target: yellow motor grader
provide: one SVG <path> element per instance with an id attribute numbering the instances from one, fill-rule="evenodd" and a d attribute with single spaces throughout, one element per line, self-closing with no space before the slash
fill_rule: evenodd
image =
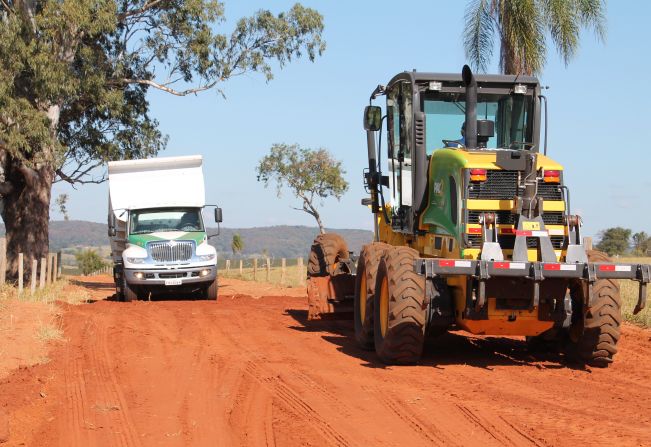
<path id="1" fill-rule="evenodd" d="M 570 190 L 565 186 L 563 167 L 547 156 L 546 101 L 536 77 L 503 75 L 474 75 L 467 65 L 460 74 L 404 72 L 397 75 L 385 86 L 376 87 L 364 112 L 369 165 L 364 177 L 369 196 L 361 201 L 374 212 L 374 241 L 365 246 L 355 261 L 342 238 L 334 233 L 318 236 L 312 247 L 308 271 L 309 319 L 352 308 L 357 342 L 363 348 L 374 349 L 382 362 L 399 364 L 416 362 L 421 356 L 426 337 L 439 335 L 451 329 L 462 329 L 474 334 L 525 336 L 531 346 L 565 350 L 590 365 L 607 366 L 617 351 L 621 320 L 621 302 L 617 279 L 639 281 L 639 297 L 635 313 L 645 307 L 646 287 L 651 278 L 651 265 L 631 263 L 614 263 L 602 252 L 588 250 L 582 245 L 581 218 L 570 209 Z M 384 108 L 372 104 L 379 95 L 387 97 Z"/>

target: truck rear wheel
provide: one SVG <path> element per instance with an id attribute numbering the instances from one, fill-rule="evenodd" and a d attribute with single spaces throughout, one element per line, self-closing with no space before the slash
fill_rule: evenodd
<path id="1" fill-rule="evenodd" d="M 370 350 L 374 347 L 373 324 L 373 305 L 378 267 L 381 259 L 384 254 L 391 246 L 387 244 L 379 242 L 374 242 L 363 247 L 357 264 L 354 301 L 354 316 L 355 338 L 360 347 Z"/>
<path id="2" fill-rule="evenodd" d="M 218 281 L 216 277 L 209 285 L 205 290 L 204 295 L 205 299 L 208 300 L 217 300 L 218 298 Z"/>
<path id="3" fill-rule="evenodd" d="M 407 364 L 416 362 L 421 358 L 424 342 L 426 320 L 425 281 L 423 277 L 414 272 L 413 262 L 419 256 L 417 251 L 407 247 L 392 247 L 386 251 L 380 262 L 378 270 L 374 301 L 374 339 L 376 352 L 383 362 L 391 364 Z"/>
<path id="4" fill-rule="evenodd" d="M 134 301 L 138 300 L 138 295 L 134 287 L 130 286 L 124 277 L 123 282 L 123 292 L 122 290 L 123 301 L 128 302 Z"/>
<path id="5" fill-rule="evenodd" d="M 311 248 L 307 271 L 309 276 L 326 276 L 334 274 L 338 262 L 349 258 L 348 248 L 346 242 L 340 235 L 333 233 L 319 234 L 315 239 Z"/>
<path id="6" fill-rule="evenodd" d="M 570 332 L 572 351 L 579 359 L 589 365 L 599 367 L 606 367 L 613 361 L 613 357 L 617 351 L 617 344 L 620 337 L 621 313 L 621 301 L 619 287 L 616 281 L 608 279 L 596 280 L 593 286 L 593 295 L 591 306 L 584 312 L 585 316 L 582 321 L 580 313 Z M 574 304 L 581 304 L 579 308 L 583 311 L 587 299 L 588 289 L 587 285 L 581 282 L 577 282 L 571 285 L 571 294 Z M 592 250 L 588 252 L 588 262 L 611 262 L 610 258 L 604 253 Z"/>

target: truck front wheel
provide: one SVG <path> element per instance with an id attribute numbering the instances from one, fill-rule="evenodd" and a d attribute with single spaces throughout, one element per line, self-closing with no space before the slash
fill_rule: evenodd
<path id="1" fill-rule="evenodd" d="M 218 281 L 216 277 L 209 285 L 209 286 L 205 289 L 204 296 L 206 300 L 217 300 L 218 298 Z"/>
<path id="2" fill-rule="evenodd" d="M 125 277 L 123 280 L 123 289 L 122 293 L 123 299 L 125 302 L 129 302 L 138 300 L 138 296 L 136 291 L 133 287 L 129 285 Z"/>

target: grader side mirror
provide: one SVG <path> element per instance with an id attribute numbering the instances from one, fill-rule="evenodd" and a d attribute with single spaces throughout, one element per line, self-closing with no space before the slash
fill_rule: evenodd
<path id="1" fill-rule="evenodd" d="M 366 106 L 364 113 L 364 129 L 368 131 L 378 131 L 381 129 L 382 113 L 381 107 L 377 106 Z"/>
<path id="2" fill-rule="evenodd" d="M 216 207 L 214 211 L 214 214 L 215 222 L 220 223 L 222 222 L 222 209 L 218 207 Z"/>

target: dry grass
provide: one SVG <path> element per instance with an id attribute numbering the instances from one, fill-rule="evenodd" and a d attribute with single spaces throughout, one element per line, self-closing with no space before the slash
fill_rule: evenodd
<path id="1" fill-rule="evenodd" d="M 19 295 L 17 288 L 8 284 L 0 285 L 0 311 L 2 308 L 2 302 L 15 299 L 20 301 L 35 302 L 51 303 L 55 301 L 60 301 L 72 304 L 79 304 L 88 302 L 90 295 L 88 291 L 82 287 L 71 285 L 67 279 L 61 279 L 53 283 L 47 284 L 42 290 L 37 288 L 33 295 L 28 287 Z"/>
<path id="2" fill-rule="evenodd" d="M 269 272 L 269 278 L 267 274 L 266 266 L 262 265 L 257 269 L 254 280 L 254 272 L 253 268 L 244 268 L 241 275 L 238 266 L 227 271 L 223 268 L 219 270 L 219 275 L 223 277 L 239 279 L 248 281 L 265 282 L 273 284 L 282 285 L 288 287 L 301 287 L 305 286 L 305 280 L 307 273 L 306 266 L 300 267 L 296 265 L 286 267 L 284 282 L 282 275 L 282 269 L 279 267 L 272 267 Z"/>
<path id="3" fill-rule="evenodd" d="M 35 335 L 36 339 L 42 342 L 45 342 L 61 340 L 63 339 L 63 331 L 60 324 L 47 323 L 45 324 L 41 323 L 37 329 Z"/>
<path id="4" fill-rule="evenodd" d="M 636 315 L 632 314 L 638 299 L 639 287 L 639 283 L 635 281 L 619 280 L 620 288 L 620 292 L 622 300 L 622 313 L 624 320 L 640 326 L 648 328 L 651 327 L 651 285 L 647 285 L 647 295 L 646 308 Z M 616 262 L 635 263 L 640 263 L 651 264 L 651 258 L 634 258 L 616 258 L 612 260 Z"/>

